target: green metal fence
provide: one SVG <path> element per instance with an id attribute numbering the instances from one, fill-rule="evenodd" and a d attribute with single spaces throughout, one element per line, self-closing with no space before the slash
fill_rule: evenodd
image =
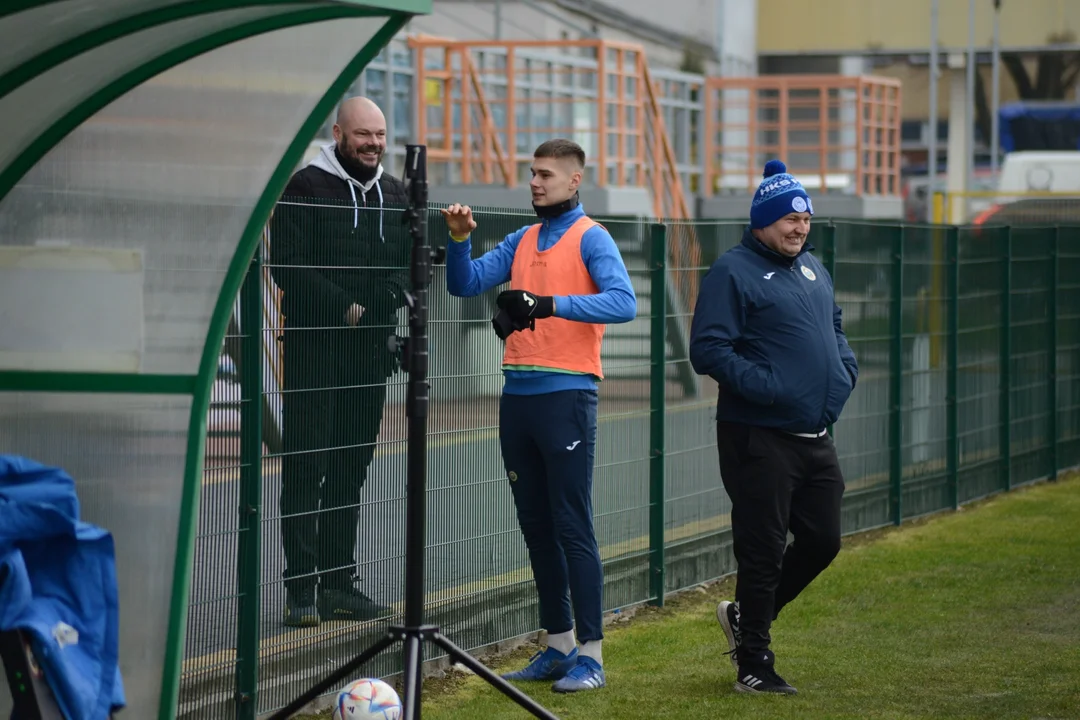
<path id="1" fill-rule="evenodd" d="M 376 342 L 350 344 L 340 323 L 300 329 L 282 324 L 273 278 L 285 277 L 274 253 L 263 253 L 253 262 L 223 354 L 223 368 L 212 412 L 181 701 L 183 718 L 251 718 L 277 707 L 380 637 L 389 623 L 400 620 L 404 555 L 405 375 L 351 374 L 353 365 L 381 363 Z M 809 237 L 833 278 L 850 343 L 860 362 L 860 380 L 834 433 L 847 483 L 843 520 L 846 533 L 897 523 L 1035 481 L 1080 462 L 1080 227 L 969 228 L 817 220 Z M 696 284 L 717 257 L 740 240 L 742 225 L 728 222 L 613 219 L 601 219 L 618 243 L 638 296 L 637 320 L 607 329 L 594 488 L 596 527 L 606 572 L 605 605 L 612 612 L 734 571 L 728 531 L 728 499 L 720 484 L 715 445 L 715 383 L 691 372 L 687 347 Z M 496 291 L 465 300 L 448 296 L 443 268 L 437 266 L 431 293 L 431 369 L 427 579 L 428 617 L 465 648 L 478 648 L 536 631 L 538 618 L 527 555 L 518 530 L 497 439 L 501 348 L 490 327 Z M 327 621 L 305 628 L 283 626 L 282 466 L 299 452 L 327 457 L 324 486 L 339 482 L 363 460 L 359 427 L 312 436 L 302 451 L 283 443 L 289 392 L 351 398 L 343 417 L 372 417 L 363 398 L 383 397 L 381 424 L 366 482 L 351 498 L 358 520 L 356 563 L 339 569 L 358 575 L 361 590 L 392 609 L 392 616 L 369 622 Z M 312 380 L 291 388 L 282 337 L 315 332 L 333 339 L 313 361 Z M 475 257 L 533 218 L 517 210 L 476 210 Z M 367 283 L 380 284 L 405 270 L 407 238 L 394 210 L 382 223 L 387 264 L 368 267 Z M 371 339 L 406 333 L 405 313 L 360 324 Z M 390 653 L 363 672 L 387 676 L 399 670 L 399 654 Z M 445 245 L 444 223 L 433 209 L 429 224 L 433 244 Z M 337 209 L 359 228 L 352 205 Z M 342 509 L 311 511 L 321 520 Z"/>

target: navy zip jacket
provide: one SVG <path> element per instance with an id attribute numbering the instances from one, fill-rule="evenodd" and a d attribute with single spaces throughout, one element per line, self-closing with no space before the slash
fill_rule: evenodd
<path id="1" fill-rule="evenodd" d="M 857 380 L 858 365 L 842 329 L 840 308 L 835 304 L 832 281 L 822 265 L 809 251 L 814 249 L 807 242 L 797 257 L 786 257 L 764 246 L 746 229 L 741 243 L 722 255 L 705 275 L 698 297 L 691 328 L 690 361 L 696 373 L 713 377 L 720 385 L 716 420 L 775 428 L 794 433 L 818 433 L 837 420 Z"/>

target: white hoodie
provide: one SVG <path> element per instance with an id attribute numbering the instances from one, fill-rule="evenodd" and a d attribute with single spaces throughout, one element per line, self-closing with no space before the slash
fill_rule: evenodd
<path id="1" fill-rule="evenodd" d="M 338 177 L 346 182 L 350 190 L 354 205 L 354 229 L 358 226 L 359 208 L 356 193 L 356 188 L 360 190 L 365 207 L 367 206 L 366 195 L 374 186 L 378 195 L 379 203 L 379 240 L 385 242 L 383 235 L 383 196 L 379 181 L 383 173 L 383 167 L 380 163 L 376 170 L 374 177 L 366 183 L 361 183 L 346 172 L 338 160 L 335 153 L 336 142 L 323 145 L 320 152 L 308 164 Z"/>

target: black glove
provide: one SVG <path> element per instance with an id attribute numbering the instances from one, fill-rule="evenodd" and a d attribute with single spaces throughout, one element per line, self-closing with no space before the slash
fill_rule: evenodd
<path id="1" fill-rule="evenodd" d="M 528 318 L 516 320 L 505 310 L 500 310 L 491 321 L 496 334 L 500 339 L 505 340 L 508 336 L 514 332 L 527 329 L 535 330 L 535 320 L 529 319 Z"/>
<path id="2" fill-rule="evenodd" d="M 497 304 L 499 308 L 506 311 L 512 319 L 519 321 L 525 319 L 534 320 L 552 317 L 554 313 L 554 300 L 552 296 L 539 296 L 524 290 L 509 290 L 500 293 L 497 299 Z"/>

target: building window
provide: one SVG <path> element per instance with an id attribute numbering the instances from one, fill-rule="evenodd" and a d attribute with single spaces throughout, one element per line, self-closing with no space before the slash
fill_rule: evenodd
<path id="1" fill-rule="evenodd" d="M 901 126 L 901 140 L 905 142 L 923 143 L 924 128 L 926 123 L 920 120 L 903 120 Z"/>

